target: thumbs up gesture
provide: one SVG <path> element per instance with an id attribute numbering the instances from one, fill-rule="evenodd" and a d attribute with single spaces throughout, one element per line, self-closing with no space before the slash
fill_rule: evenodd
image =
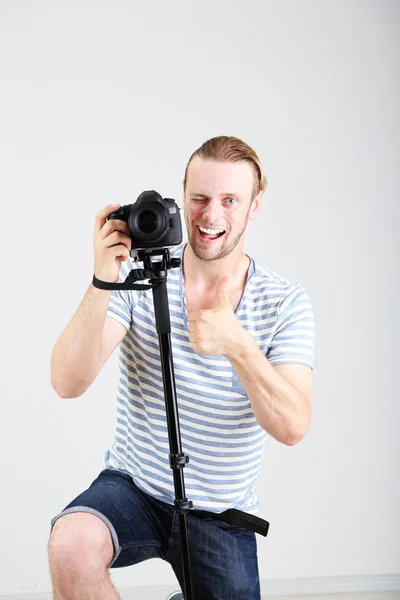
<path id="1" fill-rule="evenodd" d="M 214 297 L 211 303 L 211 308 L 192 311 L 188 314 L 189 320 L 189 338 L 195 351 L 202 354 L 214 356 L 225 356 L 229 358 L 247 333 L 236 318 L 227 294 L 227 285 L 228 277 L 224 277 L 218 282 Z"/>
<path id="2" fill-rule="evenodd" d="M 214 300 L 213 304 L 212 309 L 229 309 L 233 312 L 227 293 L 227 287 L 228 277 L 223 277 L 217 284 Z"/>

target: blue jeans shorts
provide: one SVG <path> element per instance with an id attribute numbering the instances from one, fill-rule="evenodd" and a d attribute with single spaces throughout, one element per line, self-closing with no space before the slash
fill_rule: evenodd
<path id="1" fill-rule="evenodd" d="M 136 564 L 148 559 L 157 558 L 167 561 L 172 567 L 183 591 L 182 559 L 179 529 L 179 519 L 174 506 L 157 500 L 140 490 L 135 484 L 131 477 L 118 471 L 106 469 L 100 473 L 87 490 L 82 493 L 51 521 L 51 528 L 60 517 L 71 512 L 88 512 L 97 516 L 106 524 L 110 532 L 114 547 L 114 554 L 110 568 L 124 567 Z M 187 520 L 191 574 L 194 600 L 260 600 L 260 589 L 255 532 L 214 519 L 210 515 L 202 516 L 187 514 Z"/>

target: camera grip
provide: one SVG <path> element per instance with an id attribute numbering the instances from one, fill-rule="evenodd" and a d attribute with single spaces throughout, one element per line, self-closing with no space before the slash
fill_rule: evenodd
<path id="1" fill-rule="evenodd" d="M 130 205 L 127 205 L 123 206 L 118 210 L 109 214 L 106 220 L 113 219 L 121 220 L 127 222 L 128 222 L 128 220 L 130 209 Z"/>

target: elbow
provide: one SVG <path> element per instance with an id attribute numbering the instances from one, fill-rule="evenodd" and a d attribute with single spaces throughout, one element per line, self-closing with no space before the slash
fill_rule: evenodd
<path id="1" fill-rule="evenodd" d="M 288 446 L 294 446 L 300 442 L 303 438 L 305 436 L 289 436 L 291 437 L 287 437 L 284 443 Z"/>
<path id="2" fill-rule="evenodd" d="M 274 436 L 277 441 L 284 445 L 289 446 L 294 446 L 300 442 L 303 438 L 305 436 L 296 435 L 292 433 L 288 434 L 278 436 Z"/>
<path id="3" fill-rule="evenodd" d="M 51 384 L 54 390 L 58 396 L 62 399 L 69 399 L 76 398 L 82 395 L 87 389 L 88 385 L 84 387 L 81 386 L 80 389 L 61 385 L 60 383 L 51 380 Z"/>
<path id="4" fill-rule="evenodd" d="M 292 431 L 288 433 L 284 441 L 285 445 L 290 446 L 294 446 L 301 442 L 305 436 L 309 428 L 309 423 L 304 427 L 300 430 L 300 429 L 296 431 Z"/>
<path id="5" fill-rule="evenodd" d="M 289 446 L 293 446 L 301 442 L 306 435 L 310 427 L 312 415 L 311 407 L 307 403 L 305 409 L 302 410 L 301 414 L 292 425 L 287 432 L 286 438 L 284 443 Z"/>
<path id="6" fill-rule="evenodd" d="M 53 364 L 50 370 L 50 382 L 52 387 L 58 396 L 63 399 L 70 399 L 80 397 L 88 388 L 92 381 L 88 381 L 88 380 L 71 376 L 71 372 L 63 372 L 61 369 L 53 368 Z"/>

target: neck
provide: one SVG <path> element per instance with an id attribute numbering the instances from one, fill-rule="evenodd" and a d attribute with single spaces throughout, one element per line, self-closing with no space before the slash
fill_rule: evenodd
<path id="1" fill-rule="evenodd" d="M 219 280 L 226 276 L 228 276 L 232 286 L 236 285 L 241 286 L 245 283 L 250 262 L 250 258 L 240 249 L 234 251 L 230 254 L 220 259 L 209 261 L 199 259 L 194 253 L 189 243 L 187 243 L 182 258 L 182 268 L 185 284 L 193 288 L 201 289 L 214 288 Z"/>

